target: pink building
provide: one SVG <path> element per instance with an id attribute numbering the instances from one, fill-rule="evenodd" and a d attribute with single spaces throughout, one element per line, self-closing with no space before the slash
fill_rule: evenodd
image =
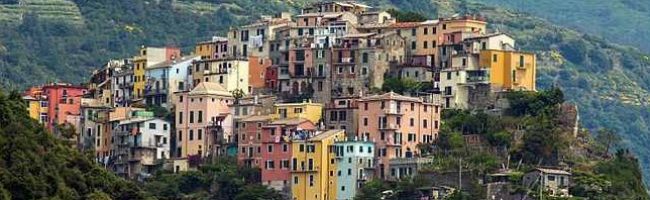
<path id="1" fill-rule="evenodd" d="M 291 175 L 290 161 L 292 157 L 291 141 L 294 136 L 302 134 L 306 135 L 315 131 L 316 127 L 312 122 L 306 119 L 298 118 L 286 119 L 276 120 L 263 127 L 261 144 L 262 148 L 261 159 L 264 163 L 264 167 L 261 167 L 262 180 L 262 184 L 266 185 L 279 191 L 290 191 Z"/>
<path id="2" fill-rule="evenodd" d="M 42 90 L 47 99 L 48 104 L 47 113 L 48 122 L 45 124 L 48 129 L 52 131 L 55 124 L 65 124 L 67 119 L 69 119 L 69 115 L 78 116 L 80 115 L 81 98 L 87 91 L 86 87 L 79 86 L 75 86 L 68 84 L 59 84 L 56 83 L 44 86 L 43 86 Z M 74 122 L 69 122 L 75 126 Z"/>
<path id="3" fill-rule="evenodd" d="M 233 116 L 231 115 L 229 105 L 233 103 L 233 96 L 218 84 L 210 82 L 202 82 L 189 92 L 180 92 L 176 94 L 179 97 L 175 100 L 176 120 L 176 157 L 181 158 L 196 155 L 203 157 L 213 154 L 224 154 L 226 149 L 225 145 L 230 144 L 235 141 L 232 135 L 232 126 Z"/>
<path id="4" fill-rule="evenodd" d="M 397 158 L 412 158 L 421 156 L 417 145 L 421 143 L 432 143 L 437 137 L 439 129 L 440 119 L 440 106 L 426 101 L 421 98 L 403 96 L 392 92 L 384 94 L 366 97 L 360 99 L 358 105 L 359 107 L 358 134 L 364 135 L 374 141 L 376 145 L 378 162 L 378 176 L 382 178 L 389 178 L 394 177 L 389 175 L 389 160 Z"/>

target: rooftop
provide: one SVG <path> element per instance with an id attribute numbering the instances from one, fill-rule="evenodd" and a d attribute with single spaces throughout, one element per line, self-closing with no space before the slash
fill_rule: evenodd
<path id="1" fill-rule="evenodd" d="M 563 170 L 554 169 L 544 168 L 536 168 L 535 171 L 539 171 L 543 173 L 550 174 L 554 174 L 567 175 L 571 175 L 571 173 Z"/>
<path id="2" fill-rule="evenodd" d="M 312 122 L 307 119 L 303 118 L 291 118 L 287 119 L 281 119 L 273 121 L 269 124 L 280 125 L 298 125 L 305 122 Z"/>
<path id="3" fill-rule="evenodd" d="M 225 89 L 220 85 L 216 83 L 210 82 L 200 82 L 194 89 L 189 92 L 189 95 L 215 95 L 232 97 L 232 94 Z"/>
<path id="4" fill-rule="evenodd" d="M 379 95 L 375 95 L 366 97 L 360 99 L 360 101 L 368 101 L 387 100 L 398 100 L 405 101 L 422 102 L 422 100 L 420 98 L 405 96 L 398 94 L 394 92 L 390 92 L 383 94 Z"/>
<path id="5" fill-rule="evenodd" d="M 200 59 L 200 56 L 184 56 L 186 57 L 176 58 L 178 59 L 171 60 L 156 64 L 147 68 L 147 69 L 166 68 L 178 63 L 180 63 L 192 60 L 196 60 Z"/>
<path id="6" fill-rule="evenodd" d="M 271 120 L 272 118 L 272 116 L 266 115 L 254 115 L 256 116 L 251 116 L 243 119 L 240 121 L 245 122 L 253 122 L 264 121 Z"/>
<path id="7" fill-rule="evenodd" d="M 322 133 L 316 135 L 311 138 L 307 139 L 310 141 L 320 141 L 331 137 L 341 133 L 344 133 L 345 130 L 335 129 L 333 130 L 329 130 Z"/>

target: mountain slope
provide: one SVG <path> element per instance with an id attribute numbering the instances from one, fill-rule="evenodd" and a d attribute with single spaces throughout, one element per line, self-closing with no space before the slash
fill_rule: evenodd
<path id="1" fill-rule="evenodd" d="M 262 14 L 272 14 L 279 11 L 295 11 L 301 6 L 315 0 L 224 0 L 219 2 L 194 0 L 178 1 L 165 0 L 153 1 L 130 0 L 122 1 L 100 0 L 74 0 L 83 18 L 83 24 L 51 20 L 36 13 L 27 13 L 20 23 L 6 23 L 6 28 L 0 30 L 0 84 L 16 88 L 48 81 L 61 80 L 68 82 L 82 82 L 92 70 L 100 66 L 109 59 L 133 55 L 140 45 L 174 45 L 189 50 L 196 41 L 208 39 L 212 35 L 225 32 L 229 27 L 249 22 Z M 457 13 L 484 14 L 491 23 L 490 28 L 508 33 L 517 39 L 520 49 L 538 52 L 539 88 L 548 88 L 554 85 L 562 87 L 568 99 L 580 105 L 581 120 L 586 128 L 608 127 L 613 129 L 623 136 L 625 146 L 629 147 L 638 155 L 650 155 L 650 148 L 646 144 L 650 142 L 650 111 L 648 107 L 650 93 L 650 70 L 650 57 L 632 48 L 617 45 L 599 38 L 556 25 L 544 19 L 500 8 L 496 8 L 466 0 L 461 1 L 441 0 L 365 0 L 369 5 L 385 8 L 395 7 L 424 14 L 430 17 L 447 16 Z M 650 157 L 640 156 L 646 182 L 650 179 Z M 498 0 L 479 0 L 494 2 Z"/>
<path id="2" fill-rule="evenodd" d="M 479 0 L 479 1 L 492 6 L 503 6 L 508 8 L 530 13 L 543 18 L 548 19 L 552 22 L 565 25 L 583 32 L 601 36 L 607 39 L 615 42 L 632 46 L 642 49 L 646 52 L 650 52 L 650 10 L 650 1 L 646 0 L 611 0 L 607 1 L 591 0 L 574 1 L 560 0 L 546 0 L 542 1 L 532 0 L 520 0 L 516 1 L 506 0 Z"/>

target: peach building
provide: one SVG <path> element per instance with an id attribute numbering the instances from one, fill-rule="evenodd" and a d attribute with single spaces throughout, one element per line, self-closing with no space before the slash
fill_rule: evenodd
<path id="1" fill-rule="evenodd" d="M 377 151 L 378 165 L 378 177 L 383 179 L 395 177 L 388 174 L 389 163 L 392 159 L 403 158 L 414 158 L 420 156 L 420 152 L 416 145 L 423 143 L 431 143 L 437 138 L 440 122 L 440 106 L 436 103 L 432 103 L 423 98 L 409 97 L 390 92 L 381 95 L 377 95 L 361 98 L 358 103 L 359 108 L 358 113 L 359 113 L 358 136 L 364 136 L 375 142 Z"/>
<path id="2" fill-rule="evenodd" d="M 183 92 L 177 93 L 178 98 L 175 102 L 176 114 L 176 137 L 176 157 L 181 158 L 196 155 L 203 157 L 213 154 L 218 154 L 225 153 L 225 145 L 233 142 L 232 133 L 232 117 L 229 106 L 234 100 L 232 94 L 227 91 L 217 83 L 207 82 L 202 82 L 189 92 Z"/>
<path id="3" fill-rule="evenodd" d="M 48 120 L 45 124 L 46 128 L 52 131 L 55 125 L 60 124 L 65 124 L 67 119 L 69 115 L 73 115 L 80 116 L 81 97 L 87 92 L 87 89 L 81 86 L 76 86 L 68 84 L 61 84 L 55 83 L 48 85 L 42 87 L 43 94 L 47 97 L 47 116 Z"/>

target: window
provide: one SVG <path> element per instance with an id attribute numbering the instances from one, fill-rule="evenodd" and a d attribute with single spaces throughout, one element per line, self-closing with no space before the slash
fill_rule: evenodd
<path id="1" fill-rule="evenodd" d="M 493 59 L 492 57 L 493 62 L 497 62 L 497 55 L 495 54 L 493 54 Z"/>
<path id="2" fill-rule="evenodd" d="M 156 124 L 154 123 L 149 123 L 149 129 L 151 129 L 155 130 L 156 128 Z"/>
<path id="3" fill-rule="evenodd" d="M 364 110 L 368 110 L 368 103 L 364 103 Z"/>
<path id="4" fill-rule="evenodd" d="M 283 144 L 283 152 L 287 152 L 288 150 L 288 145 L 287 144 Z"/>
<path id="5" fill-rule="evenodd" d="M 452 73 L 451 72 L 447 72 L 446 76 L 447 80 L 451 80 L 452 76 Z"/>
<path id="6" fill-rule="evenodd" d="M 198 111 L 198 121 L 197 119 L 198 123 L 202 123 L 203 121 L 203 112 L 202 111 Z"/>
<path id="7" fill-rule="evenodd" d="M 304 144 L 300 144 L 299 147 L 299 152 L 304 152 L 304 147 L 305 149 Z"/>
<path id="8" fill-rule="evenodd" d="M 369 56 L 367 55 L 369 54 L 364 52 L 362 55 L 362 62 L 364 63 L 368 63 L 368 58 Z"/>
<path id="9" fill-rule="evenodd" d="M 547 177 L 548 181 L 555 181 L 555 176 L 551 175 L 548 175 Z"/>
<path id="10" fill-rule="evenodd" d="M 425 119 L 423 121 L 423 128 L 428 128 L 428 121 L 429 120 Z"/>
<path id="11" fill-rule="evenodd" d="M 424 41 L 423 44 L 423 48 L 426 49 L 428 48 L 428 41 Z"/>
<path id="12" fill-rule="evenodd" d="M 337 111 L 330 111 L 330 121 L 338 121 L 338 118 Z"/>
<path id="13" fill-rule="evenodd" d="M 416 36 L 417 29 L 415 28 L 414 27 L 411 31 L 411 35 L 414 36 Z"/>
<path id="14" fill-rule="evenodd" d="M 167 124 L 163 124 L 163 130 L 168 130 L 168 125 Z"/>
<path id="15" fill-rule="evenodd" d="M 313 164 L 313 159 L 309 158 L 311 159 L 308 159 L 308 170 L 313 170 L 313 169 L 314 165 L 313 167 L 314 162 Z"/>
<path id="16" fill-rule="evenodd" d="M 194 139 L 193 130 L 189 130 L 189 140 L 192 141 Z"/>
<path id="17" fill-rule="evenodd" d="M 294 176 L 294 184 L 298 184 L 298 177 L 296 176 Z M 294 167 L 295 167 L 295 166 L 294 165 Z M 294 168 L 294 170 L 295 170 L 295 169 Z"/>
<path id="18" fill-rule="evenodd" d="M 445 30 L 447 29 L 447 25 L 445 24 L 443 24 L 442 29 Z"/>
<path id="19" fill-rule="evenodd" d="M 314 186 L 314 177 L 315 176 L 311 175 L 309 177 L 309 186 L 312 187 Z"/>
<path id="20" fill-rule="evenodd" d="M 179 124 L 183 124 L 183 112 L 179 112 L 178 122 Z"/>
<path id="21" fill-rule="evenodd" d="M 412 128 L 414 125 L 414 118 L 410 118 L 410 122 L 409 123 Z"/>
<path id="22" fill-rule="evenodd" d="M 194 123 L 194 112 L 192 111 L 190 111 L 189 118 L 189 123 Z"/>
<path id="23" fill-rule="evenodd" d="M 412 111 L 416 110 L 415 109 L 415 103 L 412 103 L 410 104 L 411 110 Z"/>
<path id="24" fill-rule="evenodd" d="M 346 111 L 340 111 L 339 114 L 339 120 L 341 121 L 345 121 L 347 120 Z"/>
<path id="25" fill-rule="evenodd" d="M 338 67 L 338 72 L 337 70 L 338 74 L 344 73 L 343 72 L 343 67 Z"/>
<path id="26" fill-rule="evenodd" d="M 198 140 L 202 140 L 202 129 L 198 129 L 197 132 L 197 136 Z"/>
<path id="27" fill-rule="evenodd" d="M 522 55 L 520 55 L 519 66 L 522 68 L 524 68 L 524 56 Z"/>
<path id="28" fill-rule="evenodd" d="M 428 35 L 428 29 L 429 31 L 428 27 L 425 27 L 424 30 L 424 35 Z"/>
<path id="29" fill-rule="evenodd" d="M 341 191 L 345 191 L 345 186 L 341 186 Z"/>
<path id="30" fill-rule="evenodd" d="M 267 151 L 270 153 L 274 152 L 273 151 L 273 145 L 268 145 L 267 147 Z"/>
<path id="31" fill-rule="evenodd" d="M 182 137 L 183 139 L 182 135 L 182 131 L 179 130 L 178 133 L 178 141 L 182 141 Z"/>
<path id="32" fill-rule="evenodd" d="M 363 124 L 364 126 L 368 126 L 368 118 L 364 118 L 363 120 Z"/>
<path id="33" fill-rule="evenodd" d="M 417 45 L 416 41 L 412 41 L 411 44 L 411 49 L 415 50 L 417 46 Z"/>
<path id="34" fill-rule="evenodd" d="M 302 108 L 295 108 L 294 111 L 294 113 L 302 113 L 303 109 L 302 111 Z"/>

